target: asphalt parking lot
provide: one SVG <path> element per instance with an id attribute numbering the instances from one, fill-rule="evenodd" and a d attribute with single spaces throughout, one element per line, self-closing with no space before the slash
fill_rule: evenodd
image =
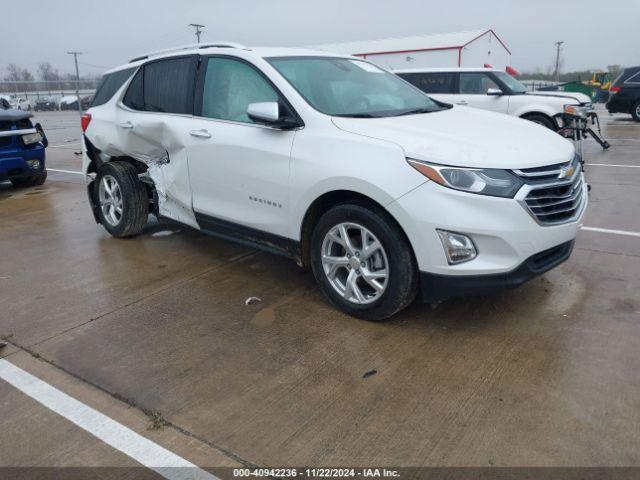
<path id="1" fill-rule="evenodd" d="M 118 241 L 95 223 L 86 201 L 81 166 L 79 120 L 76 112 L 36 113 L 49 137 L 49 179 L 42 187 L 14 190 L 9 183 L 0 184 L 0 335 L 10 343 L 0 351 L 0 375 L 27 372 L 45 384 L 31 396 L 7 381 L 0 381 L 0 464 L 5 467 L 104 467 L 105 478 L 162 478 L 126 449 L 135 443 L 173 453 L 178 466 L 196 465 L 227 479 L 233 466 L 441 466 L 640 466 L 640 126 L 627 117 L 602 115 L 604 133 L 613 146 L 606 152 L 591 140 L 586 144 L 587 178 L 592 186 L 589 209 L 573 255 L 567 263 L 515 290 L 445 303 L 434 309 L 418 302 L 386 323 L 376 324 L 351 318 L 332 308 L 322 297 L 309 273 L 301 273 L 293 262 L 172 225 L 154 224 L 139 238 Z M 127 445 L 95 437 L 86 425 L 36 399 L 50 385 L 135 435 Z M 263 301 L 246 306 L 245 300 L 253 295 Z"/>

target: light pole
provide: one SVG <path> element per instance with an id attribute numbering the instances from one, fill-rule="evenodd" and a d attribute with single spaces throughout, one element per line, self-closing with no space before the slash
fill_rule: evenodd
<path id="1" fill-rule="evenodd" d="M 202 32 L 201 29 L 205 27 L 204 25 L 191 23 L 189 26 L 194 27 L 195 31 L 196 32 L 194 32 L 197 38 L 197 43 L 200 43 L 200 36 Z"/>
<path id="2" fill-rule="evenodd" d="M 561 49 L 562 45 L 566 42 L 562 41 L 557 41 L 556 44 L 557 51 L 556 54 L 555 71 L 555 75 L 556 83 L 559 83 L 560 67 L 560 57 Z"/>
<path id="3" fill-rule="evenodd" d="M 81 117 L 83 114 L 80 97 L 79 92 L 79 81 L 80 83 L 79 72 L 78 61 L 77 57 L 83 53 L 81 52 L 75 51 L 71 51 L 66 53 L 74 56 L 76 75 L 76 94 L 78 105 L 78 110 L 80 114 Z"/>

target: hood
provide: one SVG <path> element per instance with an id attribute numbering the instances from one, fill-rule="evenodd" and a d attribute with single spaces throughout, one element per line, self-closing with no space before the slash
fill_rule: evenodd
<path id="1" fill-rule="evenodd" d="M 30 112 L 16 109 L 0 109 L 0 121 L 15 122 L 22 120 L 27 119 L 33 116 Z"/>
<path id="2" fill-rule="evenodd" d="M 565 162 L 572 159 L 575 151 L 573 144 L 553 131 L 529 121 L 506 115 L 458 106 L 445 110 L 431 113 L 374 119 L 339 117 L 333 117 L 333 123 L 339 128 L 348 132 L 392 142 L 403 148 L 407 157 L 445 165 L 478 168 L 520 169 L 542 166 Z"/>
<path id="3" fill-rule="evenodd" d="M 577 92 L 551 91 L 537 91 L 533 92 L 526 92 L 527 95 L 537 96 L 544 97 L 559 97 L 579 102 L 580 103 L 591 103 L 592 101 L 590 97 L 584 94 Z"/>

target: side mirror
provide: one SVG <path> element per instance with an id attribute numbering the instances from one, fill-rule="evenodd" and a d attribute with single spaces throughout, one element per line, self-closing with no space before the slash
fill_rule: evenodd
<path id="1" fill-rule="evenodd" d="M 250 119 L 258 123 L 282 129 L 289 129 L 296 128 L 300 126 L 299 122 L 289 116 L 282 116 L 280 110 L 279 102 L 259 102 L 249 104 L 247 108 L 247 114 Z"/>
<path id="2" fill-rule="evenodd" d="M 258 103 L 252 103 L 248 105 L 247 114 L 250 119 L 256 122 L 271 125 L 278 123 L 280 119 L 280 110 L 277 102 L 260 102 Z"/>
<path id="3" fill-rule="evenodd" d="M 499 96 L 503 95 L 503 91 L 499 89 L 493 88 L 489 88 L 487 91 L 487 95 L 492 96 Z"/>

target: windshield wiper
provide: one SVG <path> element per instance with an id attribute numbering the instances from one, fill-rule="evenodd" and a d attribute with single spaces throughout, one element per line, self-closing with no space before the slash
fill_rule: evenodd
<path id="1" fill-rule="evenodd" d="M 416 114 L 430 113 L 441 110 L 439 109 L 430 108 L 426 108 L 422 107 L 424 108 L 418 108 L 404 111 L 393 116 L 402 116 Z"/>
<path id="2" fill-rule="evenodd" d="M 377 115 L 375 115 L 368 113 L 356 113 L 352 114 L 339 114 L 333 115 L 338 117 L 357 118 L 381 118 Z"/>

